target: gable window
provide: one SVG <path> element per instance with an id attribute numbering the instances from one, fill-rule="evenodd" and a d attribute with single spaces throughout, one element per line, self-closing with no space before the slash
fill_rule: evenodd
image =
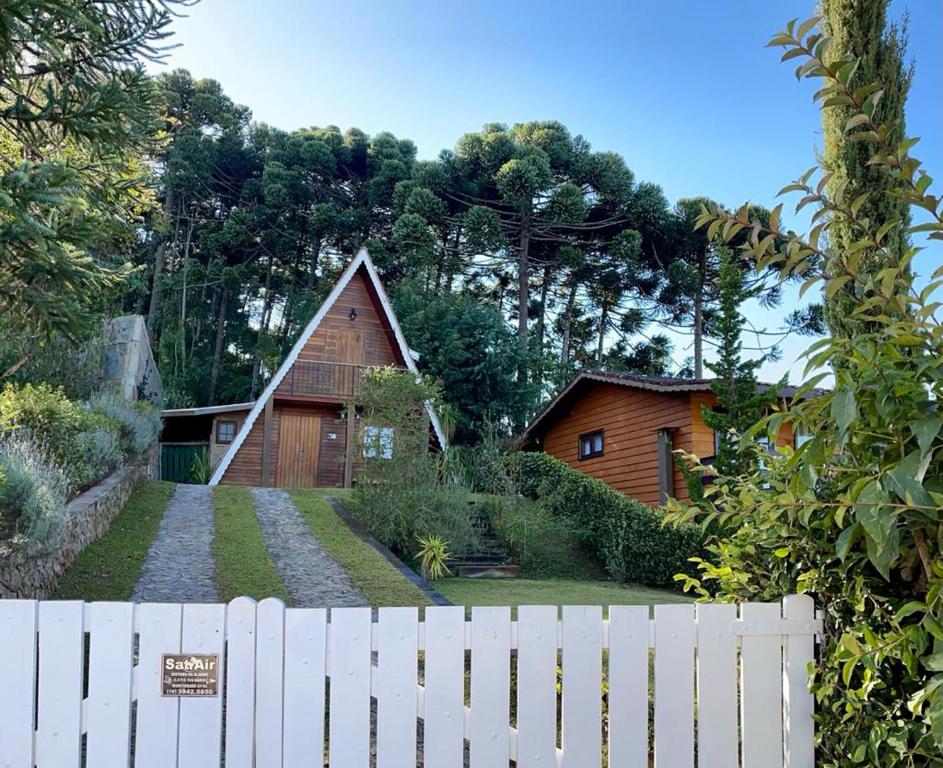
<path id="1" fill-rule="evenodd" d="M 237 428 L 237 421 L 217 421 L 216 428 L 216 442 L 220 444 L 230 444 L 234 439 Z"/>
<path id="2" fill-rule="evenodd" d="M 597 430 L 592 432 L 583 434 L 579 436 L 579 459 L 584 460 L 604 455 L 604 430 Z"/>
<path id="3" fill-rule="evenodd" d="M 375 458 L 392 459 L 394 430 L 392 427 L 365 426 L 363 434 L 363 456 L 366 458 Z"/>

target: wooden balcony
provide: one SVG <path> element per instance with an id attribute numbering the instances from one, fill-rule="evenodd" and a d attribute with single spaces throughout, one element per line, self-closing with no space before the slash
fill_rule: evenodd
<path id="1" fill-rule="evenodd" d="M 361 393 L 363 372 L 372 366 L 326 361 L 304 361 L 298 360 L 292 367 L 275 392 L 277 396 L 296 398 L 323 398 L 341 401 L 358 397 Z"/>

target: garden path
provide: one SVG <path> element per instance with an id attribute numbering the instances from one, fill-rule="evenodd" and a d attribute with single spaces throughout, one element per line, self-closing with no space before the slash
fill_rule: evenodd
<path id="1" fill-rule="evenodd" d="M 252 492 L 256 513 L 266 545 L 286 588 L 292 605 L 296 607 L 329 607 L 364 606 L 369 604 L 361 590 L 354 584 L 341 566 L 322 546 L 285 491 L 273 488 L 253 488 Z"/>
<path id="2" fill-rule="evenodd" d="M 135 602 L 218 602 L 218 596 L 215 579 L 215 566 L 212 549 L 214 529 L 214 512 L 211 488 L 207 486 L 178 484 L 167 506 L 156 536 L 150 548 L 132 597 Z"/>

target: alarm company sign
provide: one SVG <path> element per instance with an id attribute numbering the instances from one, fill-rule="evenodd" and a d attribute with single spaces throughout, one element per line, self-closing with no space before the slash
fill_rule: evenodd
<path id="1" fill-rule="evenodd" d="M 181 697 L 210 697 L 218 695 L 219 665 L 219 657 L 215 654 L 208 655 L 186 654 L 163 654 L 161 661 L 162 696 Z"/>

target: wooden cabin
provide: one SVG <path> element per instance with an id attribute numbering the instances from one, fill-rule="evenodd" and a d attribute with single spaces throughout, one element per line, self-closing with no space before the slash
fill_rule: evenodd
<path id="1" fill-rule="evenodd" d="M 161 458 L 161 479 L 177 482 L 190 482 L 192 478 L 193 464 L 197 455 L 208 454 L 210 467 L 214 469 L 225 454 L 254 405 L 254 401 L 243 403 L 189 408 L 169 409 L 162 411 L 162 429 L 160 438 Z"/>
<path id="2" fill-rule="evenodd" d="M 663 503 L 670 496 L 683 500 L 689 499 L 688 490 L 670 451 L 680 449 L 697 454 L 704 461 L 716 455 L 716 435 L 703 421 L 701 406 L 711 407 L 716 401 L 710 380 L 641 376 L 614 372 L 584 371 L 577 375 L 534 419 L 523 434 L 524 449 L 541 450 L 562 460 L 575 469 L 602 480 L 615 489 L 637 500 L 654 505 Z M 792 444 L 794 435 L 787 423 L 777 436 L 776 445 Z M 795 394 L 795 387 L 783 387 L 779 393 L 780 399 L 789 400 Z"/>
<path id="3" fill-rule="evenodd" d="M 367 250 L 362 249 L 349 265 L 330 294 L 303 331 L 294 346 L 251 409 L 215 469 L 209 484 L 290 487 L 349 487 L 363 456 L 357 405 L 363 371 L 371 367 L 391 366 L 418 374 L 414 360 Z M 435 412 L 428 408 L 433 441 L 444 447 L 447 442 Z"/>

